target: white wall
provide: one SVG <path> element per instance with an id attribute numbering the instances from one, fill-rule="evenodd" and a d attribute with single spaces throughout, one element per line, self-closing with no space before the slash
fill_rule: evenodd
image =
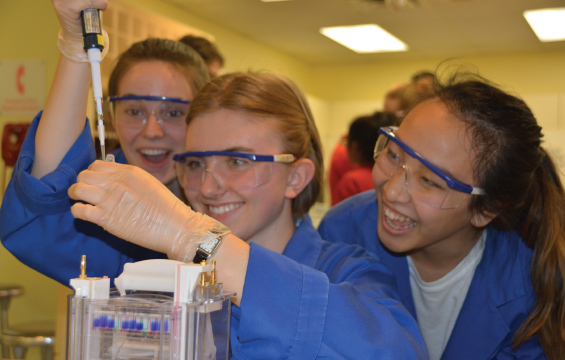
<path id="1" fill-rule="evenodd" d="M 565 183 L 565 94 L 551 93 L 543 94 L 527 95 L 523 96 L 524 100 L 532 110 L 543 130 L 544 138 L 544 142 L 543 146 L 548 150 L 553 157 L 559 168 L 561 173 L 561 178 Z"/>

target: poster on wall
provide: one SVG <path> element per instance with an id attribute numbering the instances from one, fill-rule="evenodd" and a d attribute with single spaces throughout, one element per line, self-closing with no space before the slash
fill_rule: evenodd
<path id="1" fill-rule="evenodd" d="M 0 60 L 0 79 L 2 86 L 0 86 L 0 116 L 27 117 L 36 115 L 43 108 L 45 97 L 45 62 L 42 60 L 14 60 L 6 61 Z"/>

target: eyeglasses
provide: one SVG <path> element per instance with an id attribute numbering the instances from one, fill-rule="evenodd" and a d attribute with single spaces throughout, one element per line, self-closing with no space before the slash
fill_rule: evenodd
<path id="1" fill-rule="evenodd" d="M 161 127 L 177 128 L 185 125 L 189 109 L 190 101 L 175 98 L 156 96 L 143 96 L 130 95 L 121 97 L 115 96 L 108 98 L 111 105 L 112 116 L 123 126 L 134 129 L 140 129 L 144 127 L 148 120 L 149 116 L 154 115 Z"/>
<path id="2" fill-rule="evenodd" d="M 395 136 L 396 127 L 384 127 L 379 129 L 379 136 L 374 151 L 375 164 L 388 176 L 392 177 L 396 171 L 400 168 L 405 170 L 405 183 L 407 190 L 414 200 L 423 202 L 429 205 L 443 209 L 456 209 L 467 195 L 480 195 L 485 194 L 483 190 L 462 182 L 443 172 Z M 412 166 L 407 165 L 406 161 L 412 161 Z"/>
<path id="3" fill-rule="evenodd" d="M 177 175 L 180 183 L 186 190 L 199 191 L 205 180 L 206 174 L 210 174 L 217 183 L 220 188 L 228 190 L 244 190 L 254 188 L 269 182 L 272 176 L 272 162 L 289 163 L 295 162 L 296 158 L 291 154 L 269 155 L 260 155 L 227 151 L 206 151 L 204 152 L 190 152 L 174 155 L 173 159 L 176 163 Z"/>

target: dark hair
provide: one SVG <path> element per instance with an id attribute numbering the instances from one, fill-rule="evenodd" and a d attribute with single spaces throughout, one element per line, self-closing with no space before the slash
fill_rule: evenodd
<path id="1" fill-rule="evenodd" d="M 224 59 L 215 45 L 211 42 L 205 38 L 193 35 L 187 35 L 178 40 L 191 47 L 203 58 L 204 62 L 208 65 L 217 60 L 223 67 L 224 63 Z"/>
<path id="2" fill-rule="evenodd" d="M 222 109 L 226 109 L 246 113 L 265 121 L 273 121 L 276 130 L 280 134 L 285 152 L 292 154 L 297 158 L 309 158 L 315 165 L 315 174 L 312 180 L 298 196 L 293 199 L 292 206 L 293 215 L 295 219 L 302 218 L 316 201 L 323 185 L 323 158 L 320 138 L 305 96 L 291 80 L 281 75 L 266 73 L 248 72 L 246 73 L 230 73 L 211 80 L 195 97 L 192 101 L 187 120 L 189 122 L 200 114 L 207 113 Z"/>
<path id="3" fill-rule="evenodd" d="M 477 75 L 456 74 L 444 85 L 437 84 L 436 95 L 447 107 L 451 113 L 463 121 L 472 135 L 475 154 L 474 175 L 479 187 L 484 189 L 486 195 L 474 197 L 470 206 L 471 211 L 497 214 L 491 225 L 495 228 L 503 231 L 516 230 L 528 246 L 534 250 L 530 266 L 532 282 L 537 295 L 537 305 L 515 334 L 513 345 L 517 346 L 536 335 L 549 359 L 565 359 L 565 294 L 564 290 L 565 266 L 565 192 L 552 159 L 541 145 L 543 134 L 532 112 L 522 100 L 503 91 Z"/>
<path id="4" fill-rule="evenodd" d="M 360 158 L 359 160 L 361 165 L 371 165 L 374 163 L 373 154 L 376 141 L 377 141 L 379 128 L 387 126 L 393 126 L 397 125 L 396 117 L 393 113 L 377 112 L 372 115 L 357 117 L 350 125 L 347 138 L 348 142 L 348 147 L 355 145 L 359 151 Z"/>
<path id="5" fill-rule="evenodd" d="M 133 44 L 130 48 L 120 55 L 118 61 L 111 74 L 108 87 L 109 96 L 116 96 L 118 91 L 119 82 L 128 70 L 135 64 L 142 61 L 161 61 L 173 64 L 184 74 L 190 85 L 194 93 L 198 92 L 203 85 L 209 80 L 207 68 L 199 55 L 191 48 L 179 42 L 167 39 L 150 38 Z"/>

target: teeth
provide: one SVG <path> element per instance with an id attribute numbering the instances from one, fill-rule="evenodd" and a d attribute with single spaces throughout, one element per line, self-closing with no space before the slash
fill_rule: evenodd
<path id="1" fill-rule="evenodd" d="M 388 209 L 385 209 L 385 213 L 386 217 L 392 220 L 396 220 L 401 222 L 405 222 L 409 223 L 414 222 L 414 220 L 408 217 L 405 217 L 397 214 L 393 212 Z"/>
<path id="2" fill-rule="evenodd" d="M 222 214 L 232 211 L 241 206 L 242 206 L 242 203 L 238 203 L 240 204 L 229 204 L 229 205 L 214 207 L 216 206 L 209 206 L 209 209 L 211 213 L 216 214 Z"/>
<path id="3" fill-rule="evenodd" d="M 405 230 L 413 227 L 417 224 L 413 219 L 399 215 L 398 215 L 387 209 L 385 209 L 385 220 L 389 226 L 390 225 L 393 228 L 397 230 Z M 405 226 L 397 226 L 393 221 L 403 222 L 408 224 Z"/>
<path id="4" fill-rule="evenodd" d="M 157 156 L 165 154 L 169 152 L 167 150 L 151 149 L 144 149 L 142 150 L 139 151 L 144 155 L 149 156 Z"/>

